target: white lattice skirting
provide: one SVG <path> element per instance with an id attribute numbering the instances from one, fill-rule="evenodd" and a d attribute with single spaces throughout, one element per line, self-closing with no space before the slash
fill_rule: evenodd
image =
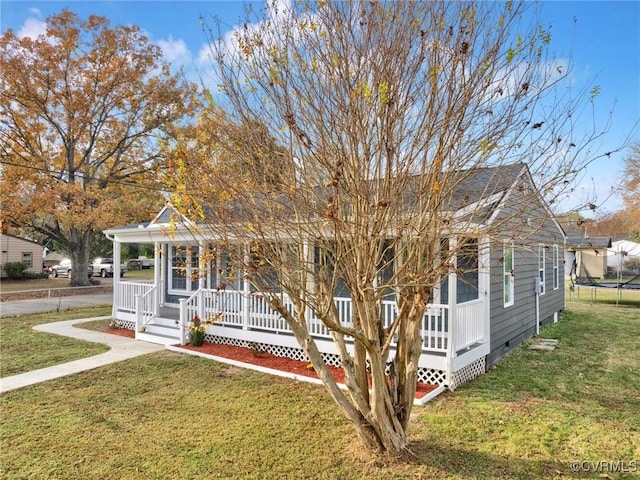
<path id="1" fill-rule="evenodd" d="M 120 328 L 135 331 L 135 322 L 133 321 L 122 320 L 116 319 L 114 318 L 112 321 L 114 325 L 115 325 Z"/>
<path id="2" fill-rule="evenodd" d="M 451 381 L 448 386 L 451 391 L 452 391 L 459 386 L 483 374 L 486 370 L 485 357 L 478 359 L 453 373 Z"/>
<path id="3" fill-rule="evenodd" d="M 205 340 L 212 343 L 231 345 L 247 348 L 257 349 L 274 355 L 280 357 L 289 358 L 300 361 L 308 362 L 309 360 L 307 356 L 302 349 L 268 344 L 262 344 L 257 345 L 253 342 L 207 334 Z M 442 370 L 424 368 L 420 368 L 418 374 L 418 381 L 426 384 L 439 385 L 446 385 L 446 372 Z M 338 354 L 332 354 L 322 353 L 325 364 L 337 367 L 341 367 L 341 362 Z"/>

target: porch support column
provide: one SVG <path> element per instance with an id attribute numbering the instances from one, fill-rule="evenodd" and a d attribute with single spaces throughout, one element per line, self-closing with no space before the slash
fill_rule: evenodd
<path id="1" fill-rule="evenodd" d="M 243 257 L 244 261 L 243 272 L 243 290 L 242 301 L 243 329 L 247 331 L 249 327 L 250 315 L 250 301 L 251 287 L 246 268 L 249 263 L 251 259 L 250 252 L 250 248 L 247 244 L 245 247 L 244 245 Z"/>
<path id="2" fill-rule="evenodd" d="M 450 262 L 451 266 L 448 273 L 448 339 L 447 348 L 446 371 L 448 386 L 452 389 L 456 387 L 453 385 L 452 370 L 452 360 L 456 354 L 455 337 L 456 306 L 457 292 L 457 257 L 455 254 L 451 256 Z M 457 245 L 457 237 L 453 236 L 449 238 L 449 252 L 455 252 Z"/>
<path id="3" fill-rule="evenodd" d="M 479 239 L 478 264 L 478 269 L 479 283 L 478 287 L 479 293 L 483 301 L 483 319 L 484 323 L 483 338 L 484 343 L 490 343 L 490 260 L 490 241 L 489 237 L 482 237 Z"/>
<path id="4" fill-rule="evenodd" d="M 205 248 L 204 241 L 200 240 L 198 243 L 198 260 L 199 264 L 198 267 L 199 276 L 198 281 L 198 286 L 200 290 L 206 288 L 206 278 L 207 274 L 206 270 L 206 266 L 204 262 L 205 252 Z"/>
<path id="5" fill-rule="evenodd" d="M 113 298 L 112 315 L 115 317 L 118 307 L 120 303 L 120 293 L 119 289 L 121 270 L 120 262 L 121 256 L 121 245 L 119 240 L 116 237 L 113 242 Z"/>
<path id="6" fill-rule="evenodd" d="M 314 256 L 313 246 L 307 237 L 304 241 L 303 248 L 302 268 L 300 270 L 306 279 L 304 305 L 305 310 L 304 315 L 308 328 L 311 330 L 309 326 L 311 322 L 313 312 L 307 305 L 307 292 L 314 292 L 313 267 Z"/>
<path id="7" fill-rule="evenodd" d="M 161 288 L 162 290 L 161 279 L 161 262 L 162 254 L 161 245 L 157 240 L 154 244 L 154 283 L 156 290 L 155 294 L 156 294 L 155 304 L 157 309 L 161 305 L 162 301 L 162 295 Z"/>

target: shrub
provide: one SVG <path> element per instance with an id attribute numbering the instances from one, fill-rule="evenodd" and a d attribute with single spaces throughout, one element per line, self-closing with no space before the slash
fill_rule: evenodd
<path id="1" fill-rule="evenodd" d="M 6 272 L 8 279 L 19 279 L 24 278 L 26 268 L 27 268 L 25 264 L 21 262 L 8 262 L 1 268 Z"/>

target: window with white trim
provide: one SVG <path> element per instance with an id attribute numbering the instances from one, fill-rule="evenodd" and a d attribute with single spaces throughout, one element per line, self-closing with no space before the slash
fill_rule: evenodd
<path id="1" fill-rule="evenodd" d="M 169 283 L 168 287 L 169 291 L 176 291 L 193 292 L 198 289 L 198 247 L 171 246 Z"/>
<path id="2" fill-rule="evenodd" d="M 515 291 L 514 286 L 515 282 L 514 271 L 514 248 L 513 243 L 503 245 L 503 275 L 504 279 L 503 283 L 504 295 L 504 306 L 507 307 L 514 304 L 514 295 Z"/>
<path id="3" fill-rule="evenodd" d="M 553 245 L 553 289 L 556 290 L 559 288 L 559 249 L 558 245 Z"/>
<path id="4" fill-rule="evenodd" d="M 545 280 L 546 282 L 545 275 L 545 250 L 544 245 L 540 244 L 538 248 L 538 263 L 539 271 L 540 291 L 540 295 L 544 295 L 546 289 Z"/>

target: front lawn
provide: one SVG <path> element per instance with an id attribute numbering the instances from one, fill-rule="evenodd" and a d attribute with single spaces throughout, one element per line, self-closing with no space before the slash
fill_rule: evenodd
<path id="1" fill-rule="evenodd" d="M 640 463 L 640 356 L 636 353 L 640 331 L 639 309 L 570 302 L 571 311 L 557 324 L 543 330 L 542 336 L 559 339 L 558 349 L 552 352 L 533 351 L 522 347 L 485 375 L 414 410 L 411 433 L 415 462 L 401 463 L 371 455 L 361 448 L 351 428 L 321 387 L 285 380 L 187 355 L 161 352 L 4 394 L 0 398 L 2 412 L 0 462 L 3 478 L 118 479 L 198 479 L 221 478 L 292 479 L 314 478 L 341 479 L 469 479 L 632 478 L 633 474 L 611 471 Z M 578 462 L 583 471 L 573 472 L 571 462 Z"/>
<path id="2" fill-rule="evenodd" d="M 0 317 L 0 377 L 15 375 L 102 353 L 110 349 L 103 344 L 91 343 L 71 338 L 53 335 L 33 330 L 33 326 L 40 324 L 73 319 L 110 315 L 112 308 L 104 306 L 56 312 L 46 312 L 36 314 Z"/>

